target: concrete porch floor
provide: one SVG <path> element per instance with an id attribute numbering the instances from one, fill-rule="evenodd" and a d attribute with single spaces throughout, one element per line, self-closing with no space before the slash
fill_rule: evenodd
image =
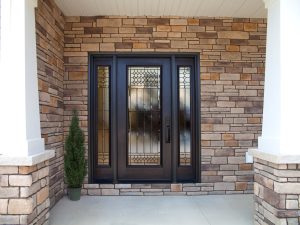
<path id="1" fill-rule="evenodd" d="M 253 195 L 211 195 L 209 196 L 82 196 L 81 200 L 77 202 L 72 202 L 65 197 L 57 203 L 50 213 L 50 225 L 114 225 L 253 225 Z"/>

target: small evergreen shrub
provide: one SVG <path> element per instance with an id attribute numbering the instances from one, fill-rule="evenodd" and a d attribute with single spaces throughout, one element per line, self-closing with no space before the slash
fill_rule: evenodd
<path id="1" fill-rule="evenodd" d="M 69 129 L 69 133 L 66 140 L 65 145 L 64 165 L 66 178 L 67 183 L 69 188 L 81 188 L 84 178 L 87 173 L 87 168 L 86 170 L 87 163 L 85 159 L 84 140 L 84 134 L 79 125 L 79 119 L 76 111 L 74 110 L 73 112 L 71 124 Z"/>

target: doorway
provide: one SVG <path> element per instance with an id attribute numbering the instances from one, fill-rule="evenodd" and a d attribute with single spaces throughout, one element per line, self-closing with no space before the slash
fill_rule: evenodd
<path id="1" fill-rule="evenodd" d="M 199 181 L 199 164 L 200 160 L 199 135 L 199 108 L 199 82 L 198 57 L 194 55 L 124 55 L 120 54 L 110 55 L 90 55 L 89 88 L 89 126 L 90 172 L 91 182 L 97 183 L 108 182 L 190 182 Z"/>

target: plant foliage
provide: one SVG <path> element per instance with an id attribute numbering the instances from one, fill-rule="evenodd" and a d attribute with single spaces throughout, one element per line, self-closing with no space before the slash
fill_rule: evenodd
<path id="1" fill-rule="evenodd" d="M 79 125 L 79 119 L 76 111 L 74 110 L 73 112 L 71 124 L 69 129 L 69 133 L 66 140 L 65 145 L 64 167 L 65 169 L 66 181 L 69 188 L 80 188 L 83 182 L 84 178 L 87 173 L 87 168 L 86 170 L 87 163 L 85 159 L 84 140 L 84 134 Z"/>

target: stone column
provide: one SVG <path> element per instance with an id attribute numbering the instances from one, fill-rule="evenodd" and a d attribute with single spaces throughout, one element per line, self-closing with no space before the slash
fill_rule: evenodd
<path id="1" fill-rule="evenodd" d="M 1 19 L 0 80 L 0 98 L 1 102 L 0 121 L 0 224 L 47 224 L 49 215 L 49 159 L 54 156 L 54 151 L 50 150 L 45 151 L 44 141 L 41 137 L 38 89 L 36 48 L 35 15 L 35 8 L 37 5 L 37 0 L 11 0 L 9 1 L 1 1 Z"/>
<path id="2" fill-rule="evenodd" d="M 300 47 L 299 43 L 300 33 L 300 0 L 264 0 L 268 11 L 268 20 L 266 62 L 264 98 L 263 121 L 262 135 L 258 141 L 258 149 L 249 150 L 249 152 L 254 158 L 255 181 L 254 185 L 255 201 L 255 224 L 299 224 L 300 206 L 300 150 L 299 143 L 300 111 L 299 86 L 300 82 L 299 63 L 299 57 Z"/>

